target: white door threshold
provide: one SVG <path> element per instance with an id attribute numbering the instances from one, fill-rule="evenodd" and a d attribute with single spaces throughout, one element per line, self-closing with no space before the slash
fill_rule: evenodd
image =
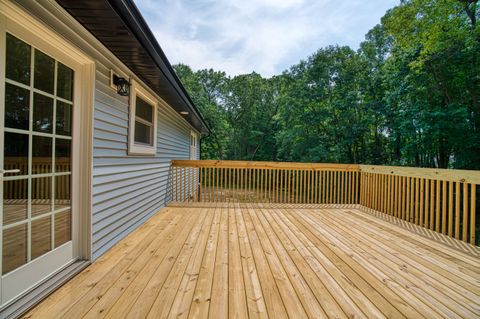
<path id="1" fill-rule="evenodd" d="M 0 318 L 10 319 L 11 318 L 17 318 L 39 303 L 44 299 L 90 264 L 90 261 L 80 260 L 74 262 L 58 272 L 25 294 L 19 297 L 12 302 L 11 302 L 0 309 Z"/>

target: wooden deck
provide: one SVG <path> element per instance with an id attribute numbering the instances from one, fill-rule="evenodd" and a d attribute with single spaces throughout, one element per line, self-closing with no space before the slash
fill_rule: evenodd
<path id="1" fill-rule="evenodd" d="M 259 317 L 282 318 L 329 317 L 408 318 L 478 318 L 480 314 L 480 252 L 478 248 L 407 223 L 388 220 L 354 208 L 321 208 L 305 205 L 263 205 L 259 204 L 239 205 L 210 203 L 210 207 L 195 203 L 183 207 L 168 207 L 164 209 L 27 314 L 25 318 L 123 318 L 162 318 L 166 317 L 217 318 L 250 318 Z"/>

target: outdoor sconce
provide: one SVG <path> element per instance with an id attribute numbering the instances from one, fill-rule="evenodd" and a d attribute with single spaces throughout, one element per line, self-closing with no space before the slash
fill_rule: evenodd
<path id="1" fill-rule="evenodd" d="M 113 77 L 113 83 L 116 87 L 117 91 L 118 94 L 122 96 L 129 96 L 130 92 L 130 84 L 128 80 L 122 77 L 120 77 L 114 74 Z"/>

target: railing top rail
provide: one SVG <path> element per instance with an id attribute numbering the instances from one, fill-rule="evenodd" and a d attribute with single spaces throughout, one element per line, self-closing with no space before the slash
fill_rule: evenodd
<path id="1" fill-rule="evenodd" d="M 471 183 L 480 185 L 480 171 L 473 170 L 444 169 L 409 167 L 391 166 L 352 164 L 320 163 L 282 162 L 252 161 L 211 160 L 172 160 L 172 166 L 177 167 L 214 168 L 260 169 L 292 170 L 337 171 L 359 171 L 363 172 L 398 176 L 422 178 L 429 179 L 447 181 Z"/>
<path id="2" fill-rule="evenodd" d="M 404 167 L 394 166 L 364 165 L 359 165 L 360 170 L 361 172 L 381 174 L 398 176 L 430 179 L 437 180 L 470 183 L 480 185 L 480 171 L 476 170 L 441 169 L 433 168 Z"/>
<path id="3" fill-rule="evenodd" d="M 355 164 L 344 164 L 322 163 L 279 162 L 253 161 L 241 161 L 219 160 L 172 160 L 172 166 L 177 167 L 213 168 L 238 168 L 261 169 L 293 170 L 316 170 L 320 171 L 325 170 L 354 171 L 359 171 L 359 165 Z"/>

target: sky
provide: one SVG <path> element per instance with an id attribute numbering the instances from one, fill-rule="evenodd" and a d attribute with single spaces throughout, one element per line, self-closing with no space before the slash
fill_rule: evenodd
<path id="1" fill-rule="evenodd" d="M 135 2 L 169 60 L 172 64 L 183 63 L 188 65 L 194 70 L 213 68 L 220 71 L 224 71 L 231 76 L 255 72 L 267 77 L 278 74 L 311 55 L 322 47 L 335 44 L 344 45 L 357 49 L 368 31 L 378 23 L 387 10 L 398 4 L 400 0 L 221 0 L 136 0 Z"/>

